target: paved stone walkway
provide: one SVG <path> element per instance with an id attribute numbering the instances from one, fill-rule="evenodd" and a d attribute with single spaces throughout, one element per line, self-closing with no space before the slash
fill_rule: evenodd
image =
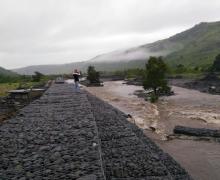
<path id="1" fill-rule="evenodd" d="M 121 180 L 142 179 L 151 180 L 172 179 L 181 180 L 190 179 L 186 172 L 167 154 L 162 151 L 135 126 L 127 121 L 124 114 L 108 104 L 85 92 L 78 93 L 74 93 L 71 85 L 64 84 L 54 84 L 41 98 L 33 102 L 20 111 L 17 116 L 0 124 L 0 179 L 20 180 L 31 179 L 41 180 L 46 179 L 56 180 L 65 179 L 93 180 L 98 179 L 115 179 Z"/>

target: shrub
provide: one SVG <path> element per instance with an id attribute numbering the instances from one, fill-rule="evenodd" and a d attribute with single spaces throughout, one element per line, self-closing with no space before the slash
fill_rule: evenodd
<path id="1" fill-rule="evenodd" d="M 144 89 L 153 89 L 155 97 L 156 96 L 158 96 L 157 90 L 160 89 L 166 89 L 168 88 L 167 81 L 165 78 L 165 76 L 167 72 L 167 67 L 165 63 L 163 61 L 161 57 L 150 57 L 147 64 L 146 65 L 144 81 L 143 83 Z"/>
<path id="2" fill-rule="evenodd" d="M 100 78 L 99 80 L 100 76 L 99 72 L 97 72 L 93 66 L 89 66 L 87 72 L 87 78 L 90 82 L 91 83 L 100 83 Z"/>
<path id="3" fill-rule="evenodd" d="M 152 93 L 150 97 L 150 101 L 151 103 L 155 103 L 158 99 L 158 96 L 153 93 Z"/>

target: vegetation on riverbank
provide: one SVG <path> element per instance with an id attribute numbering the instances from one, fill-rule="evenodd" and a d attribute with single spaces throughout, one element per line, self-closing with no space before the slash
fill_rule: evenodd
<path id="1" fill-rule="evenodd" d="M 206 74 L 210 72 L 220 72 L 220 54 L 214 58 L 214 62 L 211 64 L 203 66 L 204 65 L 192 67 L 183 65 L 184 64 L 179 64 L 174 66 L 170 66 L 166 61 L 166 59 L 163 61 L 166 63 L 167 69 L 167 78 L 191 78 L 193 79 L 200 78 Z M 132 68 L 128 69 L 120 70 L 109 72 L 105 71 L 101 71 L 100 74 L 101 77 L 108 77 L 115 76 L 120 77 L 126 79 L 130 79 L 134 78 L 143 79 L 145 72 L 145 66 L 141 67 L 143 68 Z"/>
<path id="2" fill-rule="evenodd" d="M 0 97 L 8 95 L 7 94 L 7 92 L 13 89 L 17 89 L 19 87 L 19 83 L 0 83 Z"/>
<path id="3" fill-rule="evenodd" d="M 27 75 L 8 75 L 0 74 L 0 97 L 5 96 L 8 94 L 7 92 L 14 89 L 27 89 L 32 88 L 43 87 L 46 83 L 49 80 L 53 78 L 53 76 L 46 76 L 38 72 L 36 72 L 35 75 L 31 76 Z"/>
<path id="4" fill-rule="evenodd" d="M 39 72 L 35 72 L 35 75 L 19 75 L 8 70 L 0 68 L 0 96 L 6 95 L 9 90 L 13 89 L 22 88 L 26 88 L 39 87 L 50 79 L 54 79 L 57 75 L 44 75 Z M 196 66 L 191 67 L 183 65 L 184 64 L 179 64 L 175 66 L 171 66 L 166 63 L 167 70 L 166 75 L 166 79 L 179 79 L 183 78 L 192 79 L 201 79 L 209 73 L 212 72 L 219 72 L 220 68 L 220 55 L 217 55 L 214 60 L 212 64 L 204 66 Z M 89 76 L 93 79 L 87 79 L 93 81 L 100 78 L 111 78 L 115 80 L 122 79 L 126 79 L 132 81 L 138 85 L 142 85 L 146 74 L 145 66 L 138 68 L 133 68 L 127 69 L 108 72 L 106 71 L 101 71 L 99 72 L 95 70 L 94 72 L 95 66 L 94 65 L 92 70 L 90 66 Z M 67 78 L 72 78 L 72 76 L 66 75 Z M 167 62 L 165 58 L 164 62 Z"/>
<path id="5" fill-rule="evenodd" d="M 150 57 L 146 65 L 146 69 L 135 68 L 122 71 L 117 71 L 109 73 L 110 72 L 101 72 L 101 78 L 106 78 L 108 77 L 113 80 L 120 80 L 125 79 L 127 82 L 127 84 L 136 85 L 143 85 L 145 89 L 151 89 L 155 92 L 151 93 L 150 100 L 153 102 L 155 102 L 161 94 L 164 95 L 169 95 L 173 94 L 170 89 L 168 85 L 167 80 L 172 81 L 178 78 L 178 85 L 182 78 L 181 87 L 184 87 L 192 89 L 194 88 L 203 92 L 206 92 L 214 94 L 219 93 L 220 73 L 220 55 L 216 55 L 214 63 L 204 68 L 199 67 L 195 68 L 188 68 L 181 64 L 174 67 L 172 67 L 165 63 L 162 59 L 162 57 L 156 58 L 158 57 Z M 191 82 L 185 82 L 186 79 L 193 81 Z M 161 89 L 165 89 L 166 92 L 161 92 Z M 156 92 L 158 88 L 158 93 Z"/>
<path id="6" fill-rule="evenodd" d="M 6 93 L 11 90 L 18 89 L 27 89 L 31 88 L 40 87 L 45 86 L 43 85 L 47 82 L 46 78 L 45 80 L 42 80 L 38 82 L 23 82 L 7 83 L 0 83 L 0 97 L 5 96 L 9 93 Z"/>
<path id="7" fill-rule="evenodd" d="M 143 86 L 145 90 L 149 90 L 152 89 L 153 91 L 150 95 L 150 101 L 152 102 L 156 102 L 158 98 L 161 94 L 166 94 L 170 92 L 170 88 L 166 79 L 167 67 L 162 58 L 163 57 L 150 57 L 147 64 L 146 63 L 145 74 L 143 80 Z"/>
<path id="8" fill-rule="evenodd" d="M 96 71 L 94 66 L 89 66 L 87 70 L 87 80 L 91 83 L 89 84 L 94 83 L 100 83 L 100 73 L 97 71 Z"/>

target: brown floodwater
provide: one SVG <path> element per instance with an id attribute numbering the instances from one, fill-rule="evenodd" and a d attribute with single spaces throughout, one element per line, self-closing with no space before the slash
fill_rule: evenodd
<path id="1" fill-rule="evenodd" d="M 176 95 L 161 98 L 158 103 L 152 104 L 146 101 L 142 98 L 139 98 L 132 93 L 137 90 L 144 90 L 141 86 L 126 85 L 123 81 L 108 81 L 104 83 L 104 87 L 83 87 L 89 92 L 106 101 L 127 114 L 131 114 L 133 118 L 128 120 L 133 122 L 145 131 L 146 135 L 150 137 L 165 151 L 174 157 L 191 175 L 196 180 L 220 180 L 220 143 L 212 141 L 207 141 L 188 139 L 175 139 L 167 141 L 167 136 L 173 134 L 173 128 L 177 125 L 181 125 L 200 128 L 203 127 L 205 128 L 220 129 L 220 95 L 212 95 L 193 90 L 173 86 L 172 88 Z M 151 132 L 152 126 L 155 130 L 155 132 Z"/>

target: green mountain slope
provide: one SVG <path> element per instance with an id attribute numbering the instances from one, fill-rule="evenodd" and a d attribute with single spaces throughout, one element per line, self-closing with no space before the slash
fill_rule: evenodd
<path id="1" fill-rule="evenodd" d="M 212 23 L 201 23 L 190 29 L 186 31 L 176 35 L 167 40 L 172 41 L 176 43 L 180 46 L 183 46 L 180 49 L 166 56 L 166 60 L 169 64 L 173 65 L 182 64 L 188 66 L 202 66 L 210 64 L 214 61 L 215 56 L 220 53 L 220 22 L 216 22 Z"/>
<path id="2" fill-rule="evenodd" d="M 141 61 L 145 60 L 150 56 L 164 56 L 167 63 L 171 65 L 175 65 L 182 64 L 188 66 L 203 66 L 209 64 L 213 62 L 216 55 L 220 53 L 220 22 L 212 22 L 210 23 L 201 23 L 183 32 L 177 34 L 167 39 L 162 40 L 152 43 L 133 48 L 123 51 L 117 51 L 110 53 L 100 55 L 92 59 L 91 62 L 120 62 L 137 61 Z"/>

